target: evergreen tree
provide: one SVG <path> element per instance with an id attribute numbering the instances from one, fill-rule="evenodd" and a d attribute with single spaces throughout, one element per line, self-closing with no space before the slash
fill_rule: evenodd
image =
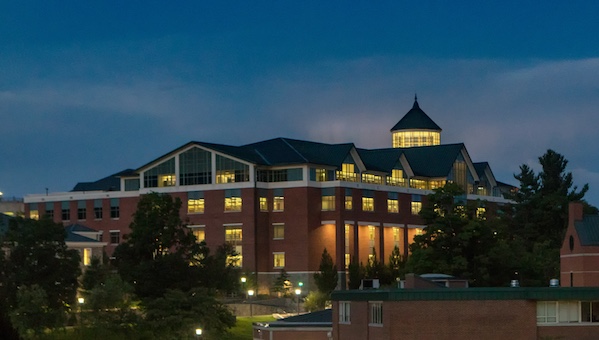
<path id="1" fill-rule="evenodd" d="M 333 262 L 333 260 L 326 248 L 323 251 L 319 268 L 319 272 L 314 274 L 315 283 L 316 283 L 318 290 L 328 296 L 330 296 L 330 293 L 337 287 L 338 281 L 338 277 L 337 266 Z"/>

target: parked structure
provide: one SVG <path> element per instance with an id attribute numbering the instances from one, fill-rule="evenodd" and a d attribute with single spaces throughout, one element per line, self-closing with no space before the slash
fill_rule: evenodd
<path id="1" fill-rule="evenodd" d="M 345 268 L 352 257 L 364 263 L 374 252 L 383 262 L 396 246 L 407 256 L 407 246 L 424 227 L 418 214 L 429 193 L 449 181 L 459 184 L 466 193 L 464 199 L 479 202 L 479 214 L 506 202 L 501 193 L 508 187 L 496 181 L 487 162 L 472 162 L 464 144 L 441 144 L 441 129 L 421 110 L 416 99 L 412 108 L 390 131 L 393 148 L 361 149 L 352 143 L 329 144 L 284 138 L 278 138 L 240 146 L 234 146 L 201 142 L 190 142 L 134 170 L 129 169 L 94 182 L 78 183 L 71 192 L 30 195 L 25 198 L 25 215 L 34 218 L 46 215 L 66 225 L 77 223 L 101 232 L 100 241 L 107 243 L 105 250 L 110 256 L 126 234 L 140 196 L 150 192 L 167 193 L 183 201 L 182 218 L 199 240 L 204 240 L 212 250 L 226 242 L 232 243 L 238 253 L 237 262 L 246 271 L 256 273 L 262 292 L 284 268 L 291 282 L 304 281 L 309 291 L 313 273 L 317 271 L 323 249 L 331 253 L 340 270 L 340 280 L 345 283 Z"/>

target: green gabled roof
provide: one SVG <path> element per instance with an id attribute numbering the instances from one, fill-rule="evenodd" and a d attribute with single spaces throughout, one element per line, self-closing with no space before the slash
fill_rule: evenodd
<path id="1" fill-rule="evenodd" d="M 112 175 L 106 177 L 94 182 L 78 182 L 75 186 L 71 191 L 75 192 L 86 191 L 120 191 L 120 177 L 124 176 L 128 176 L 135 173 L 135 171 L 131 169 L 127 169 Z"/>
<path id="2" fill-rule="evenodd" d="M 388 148 L 386 149 L 376 149 L 372 150 L 362 149 L 357 149 L 358 152 L 367 170 L 379 171 L 383 172 L 390 173 L 398 161 L 404 149 L 398 148 Z"/>
<path id="3" fill-rule="evenodd" d="M 382 290 L 365 290 L 333 291 L 331 298 L 334 301 L 398 301 L 459 300 L 522 300 L 545 301 L 568 300 L 595 300 L 599 299 L 599 287 L 490 287 L 488 288 L 448 288 L 426 289 L 404 289 Z"/>
<path id="4" fill-rule="evenodd" d="M 192 142 L 195 144 L 229 155 L 248 162 L 258 164 L 264 164 L 264 160 L 255 152 L 253 150 L 238 146 L 232 146 L 228 145 L 211 143 L 201 142 Z"/>
<path id="5" fill-rule="evenodd" d="M 304 163 L 309 163 L 323 165 L 340 166 L 347 157 L 351 149 L 355 147 L 353 143 L 335 144 L 326 144 L 285 138 L 284 141 L 305 160 Z"/>
<path id="6" fill-rule="evenodd" d="M 582 221 L 575 221 L 574 225 L 582 246 L 599 246 L 599 215 L 584 215 Z"/>
<path id="7" fill-rule="evenodd" d="M 403 150 L 404 154 L 415 176 L 418 176 L 434 178 L 445 177 L 449 175 L 455 161 L 464 147 L 464 143 L 459 143 L 453 144 L 405 148 Z"/>
<path id="8" fill-rule="evenodd" d="M 407 112 L 404 116 L 390 131 L 405 130 L 420 129 L 427 130 L 431 130 L 442 131 L 442 129 L 420 108 L 416 98 L 415 98 L 413 106 L 411 110 Z"/>

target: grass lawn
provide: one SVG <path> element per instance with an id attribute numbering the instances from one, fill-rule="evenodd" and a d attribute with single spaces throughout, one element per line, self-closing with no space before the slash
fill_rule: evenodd
<path id="1" fill-rule="evenodd" d="M 252 340 L 252 322 L 267 322 L 276 320 L 270 315 L 258 315 L 260 316 L 246 317 L 237 317 L 237 321 L 235 326 L 230 329 L 230 340 Z"/>

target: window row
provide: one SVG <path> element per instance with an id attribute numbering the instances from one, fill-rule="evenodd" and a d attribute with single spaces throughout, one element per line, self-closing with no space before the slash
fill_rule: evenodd
<path id="1" fill-rule="evenodd" d="M 369 301 L 368 304 L 368 321 L 370 326 L 381 326 L 383 323 L 383 303 L 379 301 Z M 351 301 L 341 301 L 338 303 L 339 311 L 339 324 L 351 324 Z"/>
<path id="2" fill-rule="evenodd" d="M 321 207 L 322 211 L 335 211 L 335 188 L 322 188 Z M 361 205 L 362 211 L 368 211 L 370 212 L 375 211 L 375 200 L 373 191 L 367 190 L 362 191 Z M 400 213 L 399 201 L 399 197 L 398 193 L 390 192 L 387 198 L 387 213 Z M 421 195 L 412 195 L 411 208 L 411 214 L 416 215 L 419 213 L 422 208 L 422 200 Z M 353 210 L 354 205 L 353 202 L 352 190 L 347 188 L 346 187 L 343 202 L 345 210 Z"/>
<path id="3" fill-rule="evenodd" d="M 599 323 L 599 301 L 537 301 L 537 323 Z"/>
<path id="4" fill-rule="evenodd" d="M 97 199 L 93 201 L 93 209 L 90 213 L 88 210 L 87 201 L 83 200 L 77 201 L 76 215 L 72 214 L 71 201 L 64 201 L 60 202 L 60 215 L 62 221 L 71 221 L 75 215 L 77 220 L 85 220 L 92 218 L 96 220 L 100 220 L 104 218 L 103 199 Z M 43 204 L 35 203 L 31 203 L 29 206 L 29 218 L 38 220 L 41 214 L 43 217 L 44 215 L 51 219 L 55 218 L 55 202 L 47 202 L 43 205 L 44 209 L 40 211 L 40 206 Z M 109 216 L 112 219 L 116 219 L 120 218 L 120 200 L 117 198 L 110 199 Z"/>

